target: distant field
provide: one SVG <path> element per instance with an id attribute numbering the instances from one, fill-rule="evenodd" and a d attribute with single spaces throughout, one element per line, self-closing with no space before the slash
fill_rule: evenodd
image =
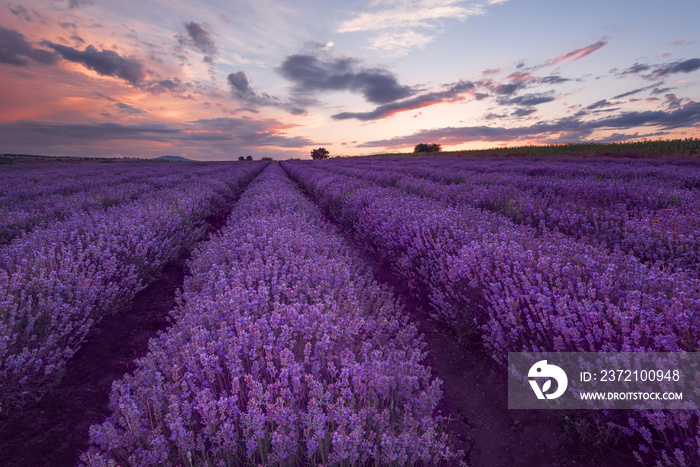
<path id="1" fill-rule="evenodd" d="M 531 414 L 543 428 L 514 430 L 521 422 L 487 420 L 507 413 L 506 395 L 492 396 L 479 389 L 480 373 L 469 374 L 476 388 L 467 388 L 451 368 L 463 368 L 461 360 L 493 365 L 496 379 L 504 375 L 508 351 L 700 351 L 700 170 L 697 139 L 598 146 L 527 147 L 453 154 L 479 157 L 386 156 L 310 161 L 231 163 L 13 165 L 0 172 L 0 434 L 42 422 L 25 414 L 63 384 L 80 349 L 99 347 L 101 321 L 121 314 L 170 266 L 189 254 L 184 281 L 170 286 L 177 297 L 167 328 L 151 332 L 148 348 L 112 386 L 108 411 L 89 421 L 66 459 L 92 465 L 453 464 L 490 465 L 499 451 L 537 466 L 545 458 L 570 466 L 596 454 L 596 465 L 631 465 L 635 456 L 651 465 L 700 465 L 698 411 L 616 411 L 579 414 L 561 426 Z M 579 429 L 578 437 L 544 451 L 539 443 Z M 46 438 L 36 455 L 61 446 L 61 439 Z M 15 463 L 42 463 L 27 452 L 16 454 Z M 602 456 L 595 443 L 621 453 Z M 468 414 L 459 410 L 469 401 L 476 405 Z M 15 163 L 35 159 L 4 155 Z M 440 328 L 438 338 L 421 334 Z"/>
<path id="2" fill-rule="evenodd" d="M 645 141 L 613 143 L 591 143 L 548 145 L 529 145 L 477 150 L 446 151 L 429 154 L 456 157 L 478 157 L 487 156 L 534 157 L 545 156 L 557 158 L 570 156 L 575 157 L 610 157 L 619 158 L 680 157 L 689 157 L 696 158 L 700 156 L 700 138 L 687 138 L 686 139 Z M 398 156 L 425 157 L 427 153 L 398 153 L 369 155 L 363 157 L 394 157 Z"/>

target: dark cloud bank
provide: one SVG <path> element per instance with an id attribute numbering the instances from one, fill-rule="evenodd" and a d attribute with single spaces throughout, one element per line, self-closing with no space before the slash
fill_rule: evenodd
<path id="1" fill-rule="evenodd" d="M 22 34 L 17 31 L 8 29 L 0 26 L 0 63 L 9 64 L 19 66 L 27 66 L 32 62 L 48 65 L 53 65 L 59 60 L 59 56 L 54 52 L 33 47 Z"/>
<path id="2" fill-rule="evenodd" d="M 598 120 L 582 121 L 577 117 L 569 117 L 549 122 L 541 122 L 531 126 L 511 128 L 484 126 L 458 127 L 449 127 L 422 131 L 406 136 L 382 140 L 372 141 L 359 145 L 359 147 L 404 147 L 427 141 L 432 141 L 447 145 L 459 144 L 469 141 L 514 141 L 531 138 L 553 138 L 555 134 L 559 140 L 579 141 L 598 129 L 614 129 L 621 130 L 634 129 L 645 126 L 656 126 L 666 130 L 695 125 L 700 122 L 700 103 L 691 101 L 669 112 L 663 111 L 626 112 Z"/>
<path id="3" fill-rule="evenodd" d="M 135 59 L 126 58 L 111 50 L 99 50 L 91 45 L 87 46 L 83 51 L 70 47 L 45 41 L 42 44 L 55 50 L 60 56 L 69 61 L 80 63 L 102 75 L 119 77 L 130 83 L 135 85 L 145 78 L 145 67 L 141 62 Z"/>
<path id="4" fill-rule="evenodd" d="M 0 139 L 5 147 L 25 147 L 30 142 L 35 142 L 45 148 L 65 146 L 91 145 L 108 141 L 151 141 L 172 143 L 176 145 L 229 145 L 235 148 L 239 146 L 254 147 L 276 146 L 290 148 L 304 147 L 314 143 L 304 137 L 289 137 L 283 132 L 284 126 L 275 119 L 217 118 L 197 120 L 185 123 L 177 128 L 161 124 L 124 125 L 113 123 L 70 123 L 24 120 L 14 122 L 0 123 Z M 117 104 L 118 109 L 130 111 L 131 107 Z"/>

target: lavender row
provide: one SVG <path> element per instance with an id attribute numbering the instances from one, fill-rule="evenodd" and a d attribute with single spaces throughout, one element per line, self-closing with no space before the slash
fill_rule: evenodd
<path id="1" fill-rule="evenodd" d="M 358 261 L 333 228 L 323 221 L 318 208 L 306 200 L 275 163 L 252 183 L 241 198 L 221 234 L 196 251 L 180 302 L 173 312 L 176 322 L 168 331 L 150 342 L 148 355 L 138 362 L 139 368 L 114 385 L 110 401 L 114 412 L 103 424 L 91 427 L 92 448 L 81 458 L 87 465 L 343 465 L 431 463 L 451 457 L 434 410 L 441 395 L 439 380 L 430 378 L 430 370 L 419 363 L 424 357 L 423 342 L 391 294 L 375 283 L 369 270 Z"/>
<path id="2" fill-rule="evenodd" d="M 93 163 L 87 163 L 64 165 L 48 164 L 5 166 L 0 174 L 0 206 L 13 205 L 28 200 L 55 195 L 65 195 L 97 187 L 106 183 L 112 184 L 158 177 L 167 176 L 175 171 L 186 177 L 189 172 L 206 173 L 216 173 L 216 164 L 186 163 L 172 164 L 168 163 L 130 162 L 120 162 L 107 164 Z"/>
<path id="3" fill-rule="evenodd" d="M 146 193 L 159 189 L 168 188 L 195 179 L 202 179 L 211 173 L 212 167 L 178 166 L 167 168 L 163 164 L 113 164 L 95 173 L 94 169 L 71 165 L 72 171 L 65 168 L 56 173 L 50 168 L 33 168 L 4 177 L 2 181 L 6 194 L 0 199 L 0 244 L 8 243 L 14 238 L 36 228 L 40 228 L 88 210 L 103 210 L 115 205 L 134 200 Z"/>
<path id="4" fill-rule="evenodd" d="M 173 172 L 173 167 L 168 167 L 163 164 L 131 163 L 116 163 L 114 164 L 83 164 L 62 166 L 53 164 L 10 167 L 0 174 L 0 208 L 14 207 L 25 202 L 31 203 L 40 198 L 49 200 L 54 195 L 63 196 L 97 188 L 105 184 L 116 184 L 162 176 Z"/>
<path id="5" fill-rule="evenodd" d="M 391 174 L 406 175 L 452 185 L 494 185 L 500 188 L 513 187 L 521 191 L 526 191 L 544 197 L 577 200 L 596 207 L 622 207 L 630 211 L 640 207 L 644 209 L 660 209 L 684 203 L 697 202 L 700 184 L 693 188 L 686 187 L 681 184 L 653 176 L 623 176 L 630 174 L 617 172 L 609 173 L 604 177 L 592 174 L 570 176 L 551 170 L 554 164 L 562 165 L 576 165 L 576 162 L 546 161 L 531 160 L 519 162 L 518 170 L 501 168 L 502 160 L 482 161 L 451 159 L 443 159 L 438 162 L 427 160 L 418 160 L 413 164 L 406 164 L 399 161 L 375 161 L 371 163 L 351 161 L 325 166 L 332 169 L 340 168 L 363 172 L 382 172 L 386 181 L 391 181 Z M 687 177 L 696 177 L 700 179 L 700 165 L 694 165 L 683 168 L 683 174 Z M 481 167 L 489 163 L 493 165 L 493 170 L 483 172 L 468 169 L 478 162 Z"/>
<path id="6" fill-rule="evenodd" d="M 441 173 L 455 174 L 456 170 L 449 170 L 450 162 L 444 162 L 448 167 L 437 173 L 422 172 L 417 176 L 408 169 L 389 164 L 369 170 L 346 164 L 342 167 L 326 166 L 331 171 L 368 179 L 383 186 L 398 186 L 409 192 L 438 199 L 452 206 L 466 205 L 489 210 L 506 216 L 515 222 L 531 226 L 541 232 L 548 230 L 558 231 L 595 244 L 601 244 L 612 250 L 618 249 L 636 256 L 648 264 L 656 264 L 664 268 L 692 271 L 696 276 L 700 274 L 700 218 L 697 214 L 700 207 L 700 190 L 678 190 L 648 186 L 647 180 L 619 182 L 584 179 L 565 180 L 523 175 L 492 173 L 461 176 L 461 183 L 448 185 Z"/>
<path id="7" fill-rule="evenodd" d="M 442 176 L 454 183 L 460 183 L 460 179 L 465 173 L 521 174 L 532 176 L 545 176 L 561 179 L 593 178 L 599 180 L 632 181 L 643 179 L 654 185 L 685 189 L 700 189 L 700 163 L 695 159 L 658 159 L 648 158 L 640 159 L 570 158 L 546 159 L 533 157 L 519 158 L 495 157 L 463 158 L 425 157 L 411 159 L 410 158 L 365 159 L 361 162 L 368 167 L 382 167 L 386 163 L 397 164 L 417 172 L 425 171 L 431 173 L 436 170 L 443 172 Z M 353 165 L 355 160 L 341 161 L 333 161 L 333 163 Z M 451 170 L 444 170 L 447 164 Z"/>
<path id="8" fill-rule="evenodd" d="M 203 235 L 205 217 L 223 208 L 224 196 L 245 185 L 264 165 L 220 170 L 220 175 L 205 182 L 188 183 L 175 189 L 158 191 L 106 211 L 90 212 L 30 233 L 5 246 L 0 252 L 0 308 L 2 312 L 0 327 L 0 413 L 4 413 L 32 398 L 38 397 L 60 378 L 66 363 L 80 347 L 85 337 L 102 317 L 127 303 L 156 275 L 163 265 L 177 257 L 181 251 Z"/>
<path id="9" fill-rule="evenodd" d="M 643 265 L 634 257 L 617 252 L 611 253 L 554 232 L 540 234 L 532 228 L 514 224 L 501 216 L 470 207 L 447 207 L 439 201 L 408 194 L 401 189 L 380 187 L 367 181 L 317 170 L 304 163 L 284 163 L 285 169 L 309 191 L 333 217 L 355 230 L 356 236 L 399 273 L 415 291 L 430 300 L 435 315 L 463 331 L 478 332 L 495 359 L 505 364 L 508 351 L 698 351 L 700 344 L 700 282 L 681 273 L 669 273 Z M 611 419 L 622 432 L 640 437 L 644 442 L 639 452 L 649 452 L 653 442 L 650 427 L 662 434 L 661 445 L 672 458 L 676 449 L 679 456 L 700 461 L 696 441 L 700 435 L 697 412 L 676 412 L 636 412 L 627 420 Z"/>

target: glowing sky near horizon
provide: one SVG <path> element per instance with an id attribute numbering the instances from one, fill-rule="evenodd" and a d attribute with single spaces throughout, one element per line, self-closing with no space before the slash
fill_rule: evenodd
<path id="1" fill-rule="evenodd" d="M 203 160 L 235 159 L 239 156 L 307 157 L 311 149 L 324 146 L 335 156 L 410 151 L 416 143 L 439 143 L 446 150 L 552 143 L 700 137 L 700 4 L 697 0 L 564 2 L 552 0 L 359 0 L 355 1 L 173 0 L 21 0 L 0 3 L 0 152 L 57 155 L 155 157 L 168 154 Z"/>

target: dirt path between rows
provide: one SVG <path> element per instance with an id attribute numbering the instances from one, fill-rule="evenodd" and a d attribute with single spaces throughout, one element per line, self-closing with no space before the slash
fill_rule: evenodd
<path id="1" fill-rule="evenodd" d="M 348 243 L 371 268 L 377 281 L 388 286 L 402 302 L 412 321 L 423 335 L 428 347 L 428 356 L 424 363 L 431 367 L 433 374 L 443 381 L 443 398 L 437 410 L 447 419 L 447 431 L 454 436 L 454 450 L 464 450 L 467 464 L 474 467 L 570 467 L 579 466 L 616 467 L 639 466 L 626 447 L 595 447 L 586 445 L 567 435 L 557 412 L 548 410 L 509 410 L 507 400 L 507 372 L 489 356 L 478 338 L 471 342 L 461 342 L 448 326 L 430 317 L 428 303 L 412 294 L 406 282 L 386 264 L 378 262 L 376 256 L 356 241 L 352 232 L 324 213 L 324 218 L 339 229 Z M 316 200 L 297 182 L 298 189 L 311 200 Z"/>
<path id="2" fill-rule="evenodd" d="M 137 369 L 134 360 L 146 354 L 149 339 L 169 326 L 169 311 L 175 307 L 175 292 L 182 286 L 186 269 L 186 263 L 192 253 L 191 249 L 182 253 L 179 258 L 165 266 L 159 278 L 138 294 L 128 308 L 105 318 L 94 328 L 84 345 L 68 363 L 64 379 L 39 401 L 17 409 L 0 422 L 0 465 L 5 467 L 74 466 L 78 464 L 80 453 L 87 450 L 89 442 L 89 426 L 100 423 L 110 414 L 109 399 L 112 382 Z M 236 197 L 227 203 L 226 213 L 207 218 L 208 230 L 201 243 L 224 226 L 229 210 L 236 201 Z"/>

